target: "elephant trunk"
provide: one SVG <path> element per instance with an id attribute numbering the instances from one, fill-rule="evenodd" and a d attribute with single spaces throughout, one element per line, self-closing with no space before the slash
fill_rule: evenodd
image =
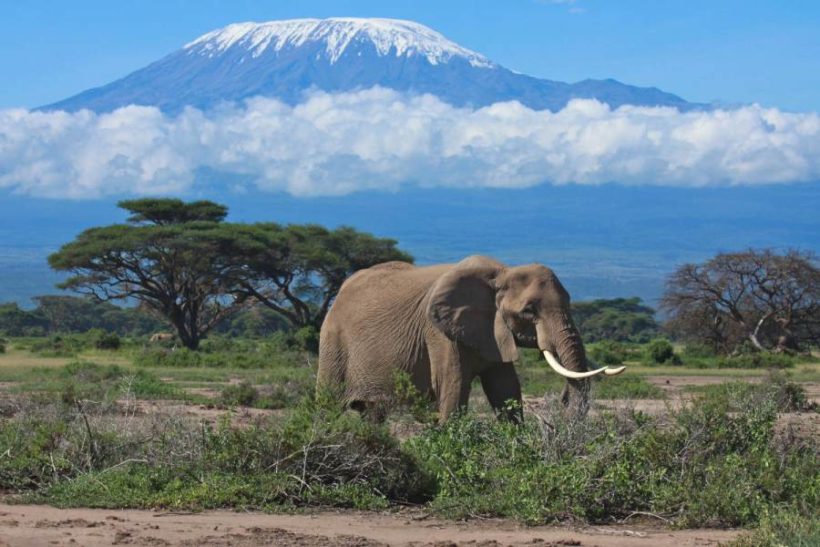
<path id="1" fill-rule="evenodd" d="M 568 380 L 561 395 L 561 400 L 568 415 L 575 417 L 582 417 L 586 415 L 589 405 L 590 377 L 603 371 L 589 371 L 584 347 L 579 333 L 569 317 L 564 317 L 560 325 L 550 327 L 539 322 L 536 329 L 539 346 L 551 367 Z M 553 355 L 551 351 L 557 352 L 557 358 Z"/>

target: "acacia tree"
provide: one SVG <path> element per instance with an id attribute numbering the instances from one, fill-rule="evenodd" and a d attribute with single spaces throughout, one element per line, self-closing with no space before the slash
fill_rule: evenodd
<path id="1" fill-rule="evenodd" d="M 243 305 L 245 297 L 231 293 L 231 280 L 219 260 L 213 258 L 225 252 L 224 219 L 227 213 L 226 207 L 207 201 L 186 203 L 170 199 L 122 200 L 118 205 L 132 213 L 127 223 L 85 230 L 75 240 L 48 257 L 51 268 L 73 274 L 59 287 L 90 295 L 102 301 L 136 299 L 146 308 L 168 321 L 177 331 L 180 340 L 187 348 L 196 349 L 202 337 L 222 319 Z"/>
<path id="2" fill-rule="evenodd" d="M 313 224 L 283 226 L 273 223 L 261 223 L 252 225 L 234 225 L 228 251 L 224 257 L 235 283 L 235 294 L 252 298 L 280 314 L 295 328 L 309 327 L 318 330 L 344 280 L 358 270 L 389 261 L 412 262 L 412 257 L 396 248 L 396 240 L 375 237 L 348 227 L 332 230 Z"/>
<path id="3" fill-rule="evenodd" d="M 396 248 L 396 240 L 383 239 L 345 227 L 332 230 L 316 225 L 281 225 L 273 223 L 241 224 L 223 222 L 228 210 L 224 206 L 205 201 L 187 203 L 173 199 L 144 199 L 119 202 L 119 206 L 132 213 L 127 224 L 88 229 L 48 258 L 53 269 L 73 274 L 59 286 L 104 300 L 138 299 L 141 309 L 148 309 L 171 323 L 185 346 L 196 350 L 201 339 L 224 318 L 255 300 L 279 314 L 295 329 L 307 327 L 317 331 L 344 280 L 357 270 L 391 260 L 413 261 L 410 256 Z"/>
<path id="4" fill-rule="evenodd" d="M 726 349 L 736 345 L 743 339 L 750 341 L 758 350 L 795 351 L 803 344 L 816 343 L 820 337 L 820 272 L 814 254 L 793 250 L 781 255 L 770 249 L 750 250 L 738 253 L 722 253 L 702 264 L 685 264 L 668 278 L 662 306 L 670 315 L 669 326 L 685 337 L 706 342 L 719 349 Z"/>

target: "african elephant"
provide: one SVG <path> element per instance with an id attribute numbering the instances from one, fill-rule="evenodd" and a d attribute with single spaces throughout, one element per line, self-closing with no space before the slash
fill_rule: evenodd
<path id="1" fill-rule="evenodd" d="M 612 375 L 622 372 L 623 368 L 588 370 L 583 343 L 570 314 L 570 297 L 552 270 L 539 264 L 509 267 L 489 257 L 471 256 L 458 263 L 418 267 L 402 262 L 388 262 L 357 272 L 345 281 L 321 328 L 317 389 L 336 389 L 347 405 L 377 418 L 392 394 L 397 371 L 407 373 L 418 390 L 436 401 L 441 421 L 467 405 L 472 381 L 478 376 L 488 400 L 498 414 L 517 421 L 521 419 L 521 388 L 512 363 L 518 358 L 518 347 L 539 348 L 554 371 L 569 379 L 561 397 L 567 411 L 584 414 L 588 404 L 588 377 L 601 373 Z M 507 405 L 511 399 L 519 405 Z"/>

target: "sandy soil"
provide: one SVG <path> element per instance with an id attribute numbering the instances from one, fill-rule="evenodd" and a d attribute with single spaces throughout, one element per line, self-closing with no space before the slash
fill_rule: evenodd
<path id="1" fill-rule="evenodd" d="M 416 510 L 392 514 L 324 512 L 307 515 L 272 515 L 261 513 L 237 513 L 221 511 L 192 514 L 126 510 L 57 509 L 48 507 L 0 504 L 0 546 L 26 546 L 81 545 L 90 547 L 108 545 L 162 546 L 167 545 L 202 546 L 250 546 L 273 545 L 284 547 L 372 547 L 386 545 L 446 547 L 491 547 L 513 545 L 622 547 L 626 546 L 671 547 L 718 545 L 737 536 L 741 532 L 730 530 L 668 530 L 643 524 L 576 528 L 555 526 L 526 528 L 504 520 L 487 520 L 464 523 L 446 522 L 431 518 Z"/>

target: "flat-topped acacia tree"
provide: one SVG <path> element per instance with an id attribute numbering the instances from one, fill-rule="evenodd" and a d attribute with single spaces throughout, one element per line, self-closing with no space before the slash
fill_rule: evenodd
<path id="1" fill-rule="evenodd" d="M 88 229 L 48 258 L 51 268 L 73 274 L 59 287 L 94 296 L 103 301 L 135 299 L 170 323 L 176 330 L 181 343 L 191 349 L 196 349 L 201 339 L 223 318 L 237 310 L 244 302 L 244 296 L 231 293 L 232 281 L 221 261 L 214 259 L 223 253 L 226 207 L 208 201 L 184 202 L 174 199 L 139 199 L 119 202 L 118 206 L 132 213 L 127 223 Z"/>
<path id="2" fill-rule="evenodd" d="M 396 240 L 379 238 L 347 227 L 332 230 L 316 225 L 245 224 L 224 222 L 228 208 L 209 201 L 185 202 L 175 199 L 142 199 L 119 202 L 118 206 L 132 213 L 126 223 L 86 230 L 48 258 L 52 268 L 72 274 L 60 287 L 105 300 L 135 299 L 170 323 L 185 346 L 196 350 L 201 339 L 222 319 L 249 303 L 257 301 L 280 314 L 295 329 L 306 327 L 318 330 L 343 281 L 357 270 L 391 260 L 412 261 L 412 257 L 396 248 Z"/>

